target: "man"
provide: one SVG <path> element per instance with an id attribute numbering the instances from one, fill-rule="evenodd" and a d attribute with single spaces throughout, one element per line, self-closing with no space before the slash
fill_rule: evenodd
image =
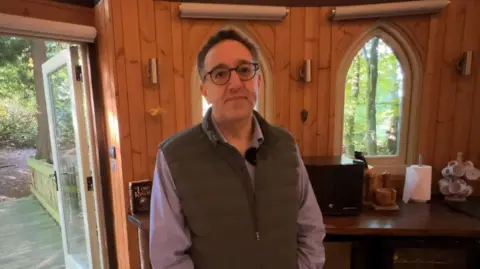
<path id="1" fill-rule="evenodd" d="M 253 44 L 233 30 L 221 30 L 209 39 L 199 53 L 197 59 L 198 71 L 202 80 L 201 93 L 211 105 L 202 123 L 167 139 L 160 145 L 153 182 L 151 209 L 150 257 L 153 269 L 321 269 L 325 263 L 323 241 L 325 233 L 322 216 L 294 139 L 288 132 L 267 123 L 254 109 L 262 79 L 259 72 L 258 53 Z"/>

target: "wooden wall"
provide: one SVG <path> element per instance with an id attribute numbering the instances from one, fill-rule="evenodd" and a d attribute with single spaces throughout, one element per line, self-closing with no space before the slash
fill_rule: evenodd
<path id="1" fill-rule="evenodd" d="M 71 5 L 70 4 L 58 3 L 47 0 L 17 0 L 13 1 L 3 0 L 0 3 L 0 13 L 4 13 L 13 15 L 30 17 L 55 21 L 79 24 L 83 25 L 94 26 L 94 14 L 93 9 L 89 8 Z"/>
<path id="2" fill-rule="evenodd" d="M 182 20 L 178 17 L 178 3 L 147 0 L 103 0 L 95 8 L 95 24 L 99 31 L 98 46 L 109 145 L 117 148 L 117 159 L 110 159 L 112 200 L 114 209 L 116 246 L 119 268 L 139 268 L 138 248 L 135 227 L 126 221 L 128 210 L 128 182 L 151 178 L 158 144 L 165 138 L 191 125 L 190 76 L 196 52 L 203 41 L 224 22 L 206 20 L 202 21 Z M 480 1 L 462 0 L 452 0 L 447 9 L 438 15 L 385 19 L 389 23 L 398 27 L 413 44 L 422 61 L 424 71 L 418 145 L 418 152 L 424 156 L 424 162 L 434 166 L 434 173 L 438 174 L 441 168 L 460 151 L 480 166 L 480 35 L 478 31 L 480 7 Z M 308 8 L 296 7 L 291 9 L 289 16 L 280 23 L 241 22 L 261 46 L 271 65 L 275 82 L 274 97 L 275 112 L 273 122 L 289 129 L 296 138 L 304 155 L 324 155 L 333 153 L 333 143 L 335 111 L 335 80 L 339 62 L 347 49 L 376 20 L 367 20 L 330 23 L 327 19 L 328 8 Z M 458 76 L 454 68 L 461 52 L 472 49 L 475 54 L 472 76 Z M 304 85 L 298 81 L 298 69 L 305 58 L 312 59 L 312 83 Z M 148 58 L 159 58 L 159 85 L 152 85 L 148 80 L 146 69 Z M 300 120 L 300 112 L 303 108 L 309 111 L 309 118 L 304 124 Z M 162 115 L 152 116 L 149 111 L 160 107 L 166 112 Z"/>

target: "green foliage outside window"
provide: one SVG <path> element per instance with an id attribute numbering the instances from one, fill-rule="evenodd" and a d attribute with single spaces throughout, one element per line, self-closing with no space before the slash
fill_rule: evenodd
<path id="1" fill-rule="evenodd" d="M 343 136 L 343 152 L 353 157 L 355 151 L 361 151 L 367 156 L 394 156 L 399 154 L 400 130 L 403 89 L 403 70 L 393 50 L 380 37 L 374 37 L 366 43 L 356 55 L 349 68 L 345 83 L 344 121 Z"/>
<path id="2" fill-rule="evenodd" d="M 37 135 L 37 109 L 34 70 L 34 62 L 32 52 L 33 44 L 33 40 L 19 37 L 9 36 L 0 36 L 0 147 L 30 147 L 35 146 Z M 60 51 L 66 48 L 67 44 L 57 42 L 47 41 L 45 43 L 46 47 L 47 59 L 53 56 Z"/>

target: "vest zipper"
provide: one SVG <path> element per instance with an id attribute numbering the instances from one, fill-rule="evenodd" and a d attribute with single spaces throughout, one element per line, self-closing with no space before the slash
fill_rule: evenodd
<path id="1" fill-rule="evenodd" d="M 259 241 L 260 239 L 260 235 L 258 227 L 258 219 L 257 214 L 258 214 L 257 210 L 256 201 L 256 196 L 255 191 L 254 189 L 253 204 L 253 212 L 254 220 L 255 232 L 256 240 Z"/>

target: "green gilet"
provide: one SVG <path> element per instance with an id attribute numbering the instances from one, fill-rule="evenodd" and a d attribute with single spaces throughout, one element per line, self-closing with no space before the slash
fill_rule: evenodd
<path id="1" fill-rule="evenodd" d="M 297 269 L 297 217 L 300 204 L 298 189 L 298 160 L 295 141 L 291 135 L 282 129 L 268 124 L 258 113 L 254 112 L 265 139 L 257 151 L 257 162 L 253 186 L 242 155 L 232 146 L 222 141 L 212 123 L 210 109 L 205 116 L 202 123 L 169 138 L 160 145 L 170 170 L 182 208 L 186 224 L 190 232 L 192 244 L 188 252 L 196 269 Z"/>

